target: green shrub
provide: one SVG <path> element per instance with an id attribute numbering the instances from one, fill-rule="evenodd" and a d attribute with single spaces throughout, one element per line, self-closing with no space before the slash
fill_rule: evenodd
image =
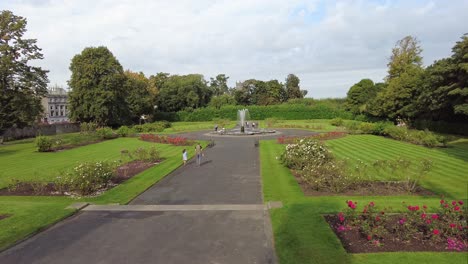
<path id="1" fill-rule="evenodd" d="M 359 129 L 360 127 L 360 123 L 362 122 L 356 121 L 346 121 L 348 122 L 344 122 L 344 125 L 347 130 L 351 133 L 360 133 Z"/>
<path id="2" fill-rule="evenodd" d="M 92 133 L 96 131 L 98 127 L 97 123 L 91 122 L 84 122 L 80 124 L 80 131 L 84 133 Z"/>
<path id="3" fill-rule="evenodd" d="M 354 178 L 348 173 L 346 169 L 346 165 L 345 161 L 334 160 L 321 164 L 310 164 L 303 169 L 300 173 L 302 180 L 308 184 L 312 188 L 318 191 L 329 191 L 335 193 L 343 192 L 353 184 L 355 183 Z"/>
<path id="4" fill-rule="evenodd" d="M 170 128 L 172 127 L 172 123 L 168 122 L 170 121 L 163 120 L 161 121 L 155 122 L 159 124 L 160 124 L 165 128 Z"/>
<path id="5" fill-rule="evenodd" d="M 152 147 L 147 149 L 143 148 L 140 147 L 133 151 L 130 155 L 131 156 L 135 158 L 137 160 L 151 162 L 155 162 L 160 160 L 160 152 L 155 148 L 157 147 Z"/>
<path id="6" fill-rule="evenodd" d="M 132 128 L 138 133 L 143 133 L 160 132 L 164 131 L 165 128 L 171 127 L 171 124 L 168 122 L 155 122 L 153 123 L 147 123 L 140 125 L 136 125 Z"/>
<path id="7" fill-rule="evenodd" d="M 52 150 L 52 147 L 53 143 L 51 138 L 46 136 L 38 136 L 37 138 L 36 136 L 35 142 L 39 152 L 47 152 Z"/>
<path id="8" fill-rule="evenodd" d="M 66 174 L 67 182 L 69 182 L 65 185 L 69 186 L 72 191 L 75 191 L 83 195 L 91 194 L 102 188 L 106 187 L 110 181 L 113 176 L 114 178 L 117 164 L 114 162 L 107 162 L 84 162 L 75 167 L 75 168 Z"/>
<path id="9" fill-rule="evenodd" d="M 376 125 L 373 123 L 363 122 L 359 124 L 359 130 L 364 134 L 374 134 Z"/>
<path id="10" fill-rule="evenodd" d="M 126 137 L 131 135 L 134 134 L 134 130 L 133 129 L 128 127 L 129 126 L 121 126 L 120 128 L 119 126 L 119 130 L 118 128 L 116 132 L 120 137 Z"/>
<path id="11" fill-rule="evenodd" d="M 372 134 L 377 135 L 383 135 L 386 128 L 390 126 L 394 126 L 393 123 L 389 122 L 376 122 L 378 123 L 374 123 L 374 132 L 373 130 Z"/>
<path id="12" fill-rule="evenodd" d="M 330 123 L 331 125 L 336 126 L 343 126 L 344 122 L 342 118 L 335 118 L 331 120 Z"/>
<path id="13" fill-rule="evenodd" d="M 116 136 L 113 131 L 110 127 L 103 127 L 96 130 L 96 134 L 102 139 L 108 139 L 115 138 Z"/>
<path id="14" fill-rule="evenodd" d="M 406 140 L 408 136 L 408 129 L 405 127 L 389 126 L 385 128 L 383 133 L 388 136 L 392 138 L 397 140 L 406 141 Z"/>

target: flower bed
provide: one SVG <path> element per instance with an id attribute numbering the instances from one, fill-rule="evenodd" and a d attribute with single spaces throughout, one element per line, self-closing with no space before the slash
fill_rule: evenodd
<path id="1" fill-rule="evenodd" d="M 140 137 L 141 140 L 151 142 L 157 143 L 170 144 L 178 146 L 184 146 L 193 145 L 193 141 L 186 139 L 188 138 L 181 137 L 177 137 L 163 136 L 152 134 L 141 134 Z"/>
<path id="2" fill-rule="evenodd" d="M 305 137 L 306 138 L 321 140 L 328 140 L 340 138 L 346 136 L 347 134 L 346 132 L 332 131 L 333 132 L 322 133 L 311 136 Z M 290 137 L 282 136 L 277 139 L 278 144 L 293 144 L 303 137 Z"/>
<path id="3" fill-rule="evenodd" d="M 63 179 L 58 179 L 58 182 L 54 183 L 34 182 L 17 182 L 10 185 L 8 188 L 0 189 L 0 196 L 60 196 L 79 195 L 76 190 L 71 190 L 72 187 L 69 183 L 69 181 L 64 182 Z M 143 171 L 161 162 L 161 159 L 155 163 L 154 161 L 145 161 L 135 160 L 128 163 L 118 166 L 110 179 L 109 179 L 102 183 L 91 191 L 86 193 L 86 195 L 97 195 L 122 183 Z"/>
<path id="4" fill-rule="evenodd" d="M 462 207 L 464 201 L 450 201 L 440 200 L 440 209 L 436 212 L 427 212 L 427 205 L 405 205 L 407 212 L 399 214 L 388 214 L 387 209 L 377 210 L 373 201 L 363 207 L 362 211 L 358 209 L 358 202 L 346 201 L 348 208 L 343 212 L 325 218 L 339 238 L 347 251 L 353 253 L 376 252 L 413 251 L 468 251 L 467 216 Z"/>

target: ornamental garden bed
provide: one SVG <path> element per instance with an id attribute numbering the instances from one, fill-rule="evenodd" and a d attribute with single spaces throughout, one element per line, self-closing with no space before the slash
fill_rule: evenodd
<path id="1" fill-rule="evenodd" d="M 366 205 L 363 210 L 358 213 L 357 202 L 347 201 L 348 209 L 336 215 L 324 215 L 325 219 L 340 240 L 347 253 L 366 253 L 407 251 L 411 252 L 420 251 L 443 251 L 468 252 L 468 233 L 467 218 L 462 207 L 464 201 L 455 201 L 449 202 L 441 200 L 441 209 L 436 212 L 426 212 L 428 206 L 408 205 L 406 213 L 394 214 L 388 214 L 386 209 L 376 210 L 373 201 Z"/>
<path id="2" fill-rule="evenodd" d="M 74 192 L 69 191 L 67 187 L 60 186 L 55 183 L 31 182 L 15 182 L 6 188 L 0 189 L 0 196 L 67 196 L 74 195 Z M 92 194 L 87 195 L 97 195 L 118 185 L 123 183 L 134 176 L 147 169 L 159 164 L 162 160 L 154 162 L 135 160 L 117 167 L 115 175 L 110 180 L 107 184 Z"/>
<path id="3" fill-rule="evenodd" d="M 189 146 L 194 144 L 195 142 L 184 137 L 176 136 L 170 136 L 151 134 L 140 134 L 140 139 L 144 141 L 158 143 L 167 144 L 171 144 L 177 146 Z"/>
<path id="4" fill-rule="evenodd" d="M 407 183 L 405 182 L 392 181 L 384 182 L 377 181 L 373 182 L 357 182 L 350 185 L 345 190 L 338 193 L 324 190 L 320 191 L 313 188 L 311 185 L 304 181 L 302 177 L 295 171 L 291 171 L 302 190 L 305 196 L 378 196 L 412 195 L 431 196 L 435 196 L 434 193 L 418 185 L 411 193 L 407 189 Z"/>

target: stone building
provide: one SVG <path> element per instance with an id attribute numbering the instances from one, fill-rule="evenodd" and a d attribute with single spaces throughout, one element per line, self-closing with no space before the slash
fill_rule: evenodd
<path id="1" fill-rule="evenodd" d="M 42 120 L 45 123 L 53 124 L 54 123 L 64 123 L 69 122 L 68 111 L 68 107 L 67 103 L 68 95 L 65 89 L 60 87 L 56 86 L 52 87 L 48 90 L 48 95 L 42 99 L 42 103 L 44 110 L 44 114 Z"/>

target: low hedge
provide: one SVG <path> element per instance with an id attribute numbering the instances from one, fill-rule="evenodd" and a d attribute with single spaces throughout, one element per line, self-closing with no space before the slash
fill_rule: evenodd
<path id="1" fill-rule="evenodd" d="M 322 104 L 309 105 L 299 104 L 280 104 L 282 105 L 260 106 L 225 106 L 218 109 L 212 107 L 200 108 L 190 111 L 180 111 L 175 113 L 159 112 L 155 114 L 155 120 L 182 121 L 211 121 L 218 118 L 233 120 L 237 120 L 237 110 L 244 108 L 248 108 L 251 120 L 264 120 L 268 118 L 273 118 L 287 120 L 321 119 L 330 119 L 335 118 L 352 119 L 353 115 L 343 109 L 335 108 Z"/>

